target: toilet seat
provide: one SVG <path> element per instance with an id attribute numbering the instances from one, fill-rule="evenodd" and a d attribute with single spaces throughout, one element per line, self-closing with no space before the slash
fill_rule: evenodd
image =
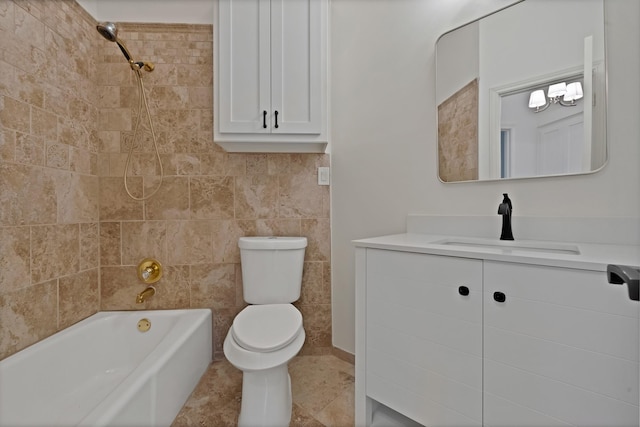
<path id="1" fill-rule="evenodd" d="M 264 305 L 251 305 L 242 310 L 234 319 L 231 329 L 232 336 L 239 346 L 247 350 L 261 353 L 272 352 L 283 348 L 295 340 L 303 329 L 301 313 L 291 304 L 266 304 Z"/>

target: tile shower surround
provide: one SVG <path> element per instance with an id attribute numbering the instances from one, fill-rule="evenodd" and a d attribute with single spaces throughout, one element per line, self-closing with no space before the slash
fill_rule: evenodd
<path id="1" fill-rule="evenodd" d="M 329 166 L 327 154 L 230 154 L 212 143 L 212 26 L 200 25 L 148 24 L 120 24 L 119 35 L 136 59 L 154 61 L 156 70 L 143 75 L 165 174 L 160 192 L 145 202 L 131 200 L 123 190 L 122 175 L 130 143 L 137 148 L 130 167 L 129 188 L 139 197 L 156 187 L 159 178 L 149 127 L 145 120 L 134 141 L 133 129 L 137 112 L 137 92 L 135 79 L 116 45 L 101 38 L 95 30 L 95 21 L 74 0 L 0 1 L 0 360 L 98 311 L 209 307 L 214 313 L 214 357 L 222 357 L 222 342 L 235 314 L 244 307 L 237 238 L 246 235 L 302 235 L 308 238 L 301 298 L 296 304 L 303 313 L 307 338 L 302 354 L 326 354 L 331 352 L 331 329 L 329 188 L 317 186 L 317 166 Z M 143 257 L 155 257 L 164 265 L 165 277 L 157 284 L 158 293 L 142 306 L 135 304 L 135 295 L 145 287 L 136 279 L 136 265 Z"/>

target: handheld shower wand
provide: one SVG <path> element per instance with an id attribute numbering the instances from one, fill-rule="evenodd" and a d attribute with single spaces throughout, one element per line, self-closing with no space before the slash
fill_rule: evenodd
<path id="1" fill-rule="evenodd" d="M 155 151 L 155 156 L 159 165 L 160 175 L 159 185 L 149 194 L 141 197 L 137 197 L 132 194 L 129 189 L 127 180 L 127 176 L 135 144 L 131 142 L 125 167 L 123 178 L 125 190 L 129 197 L 137 201 L 143 201 L 152 197 L 160 188 L 163 182 L 164 172 L 158 148 L 156 136 L 152 121 L 142 78 L 141 69 L 149 72 L 153 71 L 155 67 L 152 62 L 135 61 L 123 42 L 118 37 L 118 31 L 116 25 L 110 22 L 99 23 L 96 27 L 97 31 L 107 40 L 111 42 L 115 42 L 128 62 L 137 79 L 139 97 L 138 108 L 138 112 L 136 118 L 136 122 L 133 134 L 133 141 L 135 141 L 137 136 L 141 119 L 143 106 L 146 111 Z"/>
<path id="2" fill-rule="evenodd" d="M 100 23 L 96 26 L 97 31 L 108 41 L 115 42 L 134 71 L 142 69 L 148 72 L 154 71 L 155 65 L 151 62 L 135 61 L 123 42 L 118 37 L 118 30 L 115 24 L 111 22 L 106 22 Z"/>

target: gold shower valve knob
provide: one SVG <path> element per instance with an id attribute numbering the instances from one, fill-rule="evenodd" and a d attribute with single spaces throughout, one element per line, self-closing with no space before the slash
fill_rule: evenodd
<path id="1" fill-rule="evenodd" d="M 159 281 L 162 275 L 162 267 L 160 263 L 156 260 L 151 258 L 147 258 L 142 260 L 138 266 L 138 278 L 144 283 L 150 284 Z"/>

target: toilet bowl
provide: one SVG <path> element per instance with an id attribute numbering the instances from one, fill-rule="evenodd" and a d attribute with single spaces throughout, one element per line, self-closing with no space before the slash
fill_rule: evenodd
<path id="1" fill-rule="evenodd" d="M 228 361 L 234 366 L 243 371 L 242 398 L 238 426 L 288 426 L 291 418 L 292 400 L 290 378 L 288 372 L 288 363 L 301 349 L 305 340 L 305 334 L 302 324 L 302 314 L 291 304 L 249 305 L 237 315 L 225 339 L 223 350 Z"/>

